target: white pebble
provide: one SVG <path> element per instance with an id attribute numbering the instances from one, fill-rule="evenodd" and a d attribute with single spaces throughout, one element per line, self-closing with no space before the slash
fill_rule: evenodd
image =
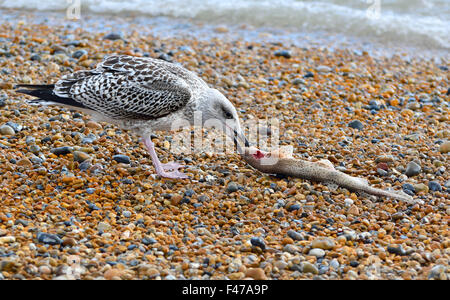
<path id="1" fill-rule="evenodd" d="M 325 252 L 323 249 L 318 248 L 314 248 L 309 251 L 309 255 L 310 255 L 314 256 L 318 258 L 324 257 L 326 253 Z"/>
<path id="2" fill-rule="evenodd" d="M 347 197 L 344 201 L 344 205 L 347 207 L 351 207 L 349 206 L 353 205 L 354 201 L 352 199 L 348 198 Z"/>

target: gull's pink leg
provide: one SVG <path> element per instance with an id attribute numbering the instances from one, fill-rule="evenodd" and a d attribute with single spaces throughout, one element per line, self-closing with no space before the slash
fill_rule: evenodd
<path id="1" fill-rule="evenodd" d="M 154 144 L 151 140 L 150 138 L 144 138 L 143 141 L 144 144 L 147 148 L 151 157 L 154 166 L 158 175 L 162 176 L 161 177 L 177 179 L 184 179 L 188 178 L 188 176 L 178 171 L 179 168 L 184 166 L 179 164 L 175 163 L 162 164 L 159 159 L 155 150 Z M 172 172 L 168 172 L 168 170 L 173 170 Z"/>

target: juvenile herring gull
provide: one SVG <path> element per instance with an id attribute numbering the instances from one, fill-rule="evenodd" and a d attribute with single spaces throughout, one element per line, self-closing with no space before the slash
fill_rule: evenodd
<path id="1" fill-rule="evenodd" d="M 33 102 L 46 105 L 52 104 L 65 106 L 91 114 L 96 120 L 109 122 L 139 134 L 148 150 L 155 168 L 158 175 L 168 178 L 188 178 L 177 170 L 183 166 L 176 163 L 162 164 L 158 158 L 154 145 L 150 138 L 152 131 L 170 131 L 173 123 L 181 119 L 187 120 L 190 124 L 194 126 L 194 112 L 201 111 L 202 125 L 208 120 L 213 119 L 218 120 L 224 128 L 228 127 L 236 143 L 236 136 L 248 146 L 248 142 L 244 136 L 241 129 L 236 109 L 228 99 L 216 89 L 210 87 L 200 78 L 195 74 L 178 65 L 157 59 L 136 57 L 120 55 L 108 57 L 94 69 L 79 71 L 63 76 L 56 84 L 44 85 L 19 85 L 22 89 L 17 91 L 37 98 Z"/>

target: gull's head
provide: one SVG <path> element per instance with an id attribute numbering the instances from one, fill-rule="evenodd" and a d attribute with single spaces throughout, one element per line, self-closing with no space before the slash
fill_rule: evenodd
<path id="1" fill-rule="evenodd" d="M 201 100 L 198 107 L 202 114 L 202 125 L 207 128 L 210 127 L 220 128 L 227 131 L 225 132 L 233 138 L 236 144 L 238 144 L 236 138 L 243 142 L 247 148 L 249 144 L 241 128 L 239 118 L 236 110 L 233 104 L 220 92 L 216 89 L 211 88 L 206 91 Z"/>

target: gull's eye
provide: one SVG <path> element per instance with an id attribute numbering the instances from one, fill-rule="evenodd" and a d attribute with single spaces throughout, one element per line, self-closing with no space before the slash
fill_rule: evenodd
<path id="1" fill-rule="evenodd" d="M 224 115 L 226 119 L 233 119 L 233 114 L 231 112 L 224 110 Z"/>

